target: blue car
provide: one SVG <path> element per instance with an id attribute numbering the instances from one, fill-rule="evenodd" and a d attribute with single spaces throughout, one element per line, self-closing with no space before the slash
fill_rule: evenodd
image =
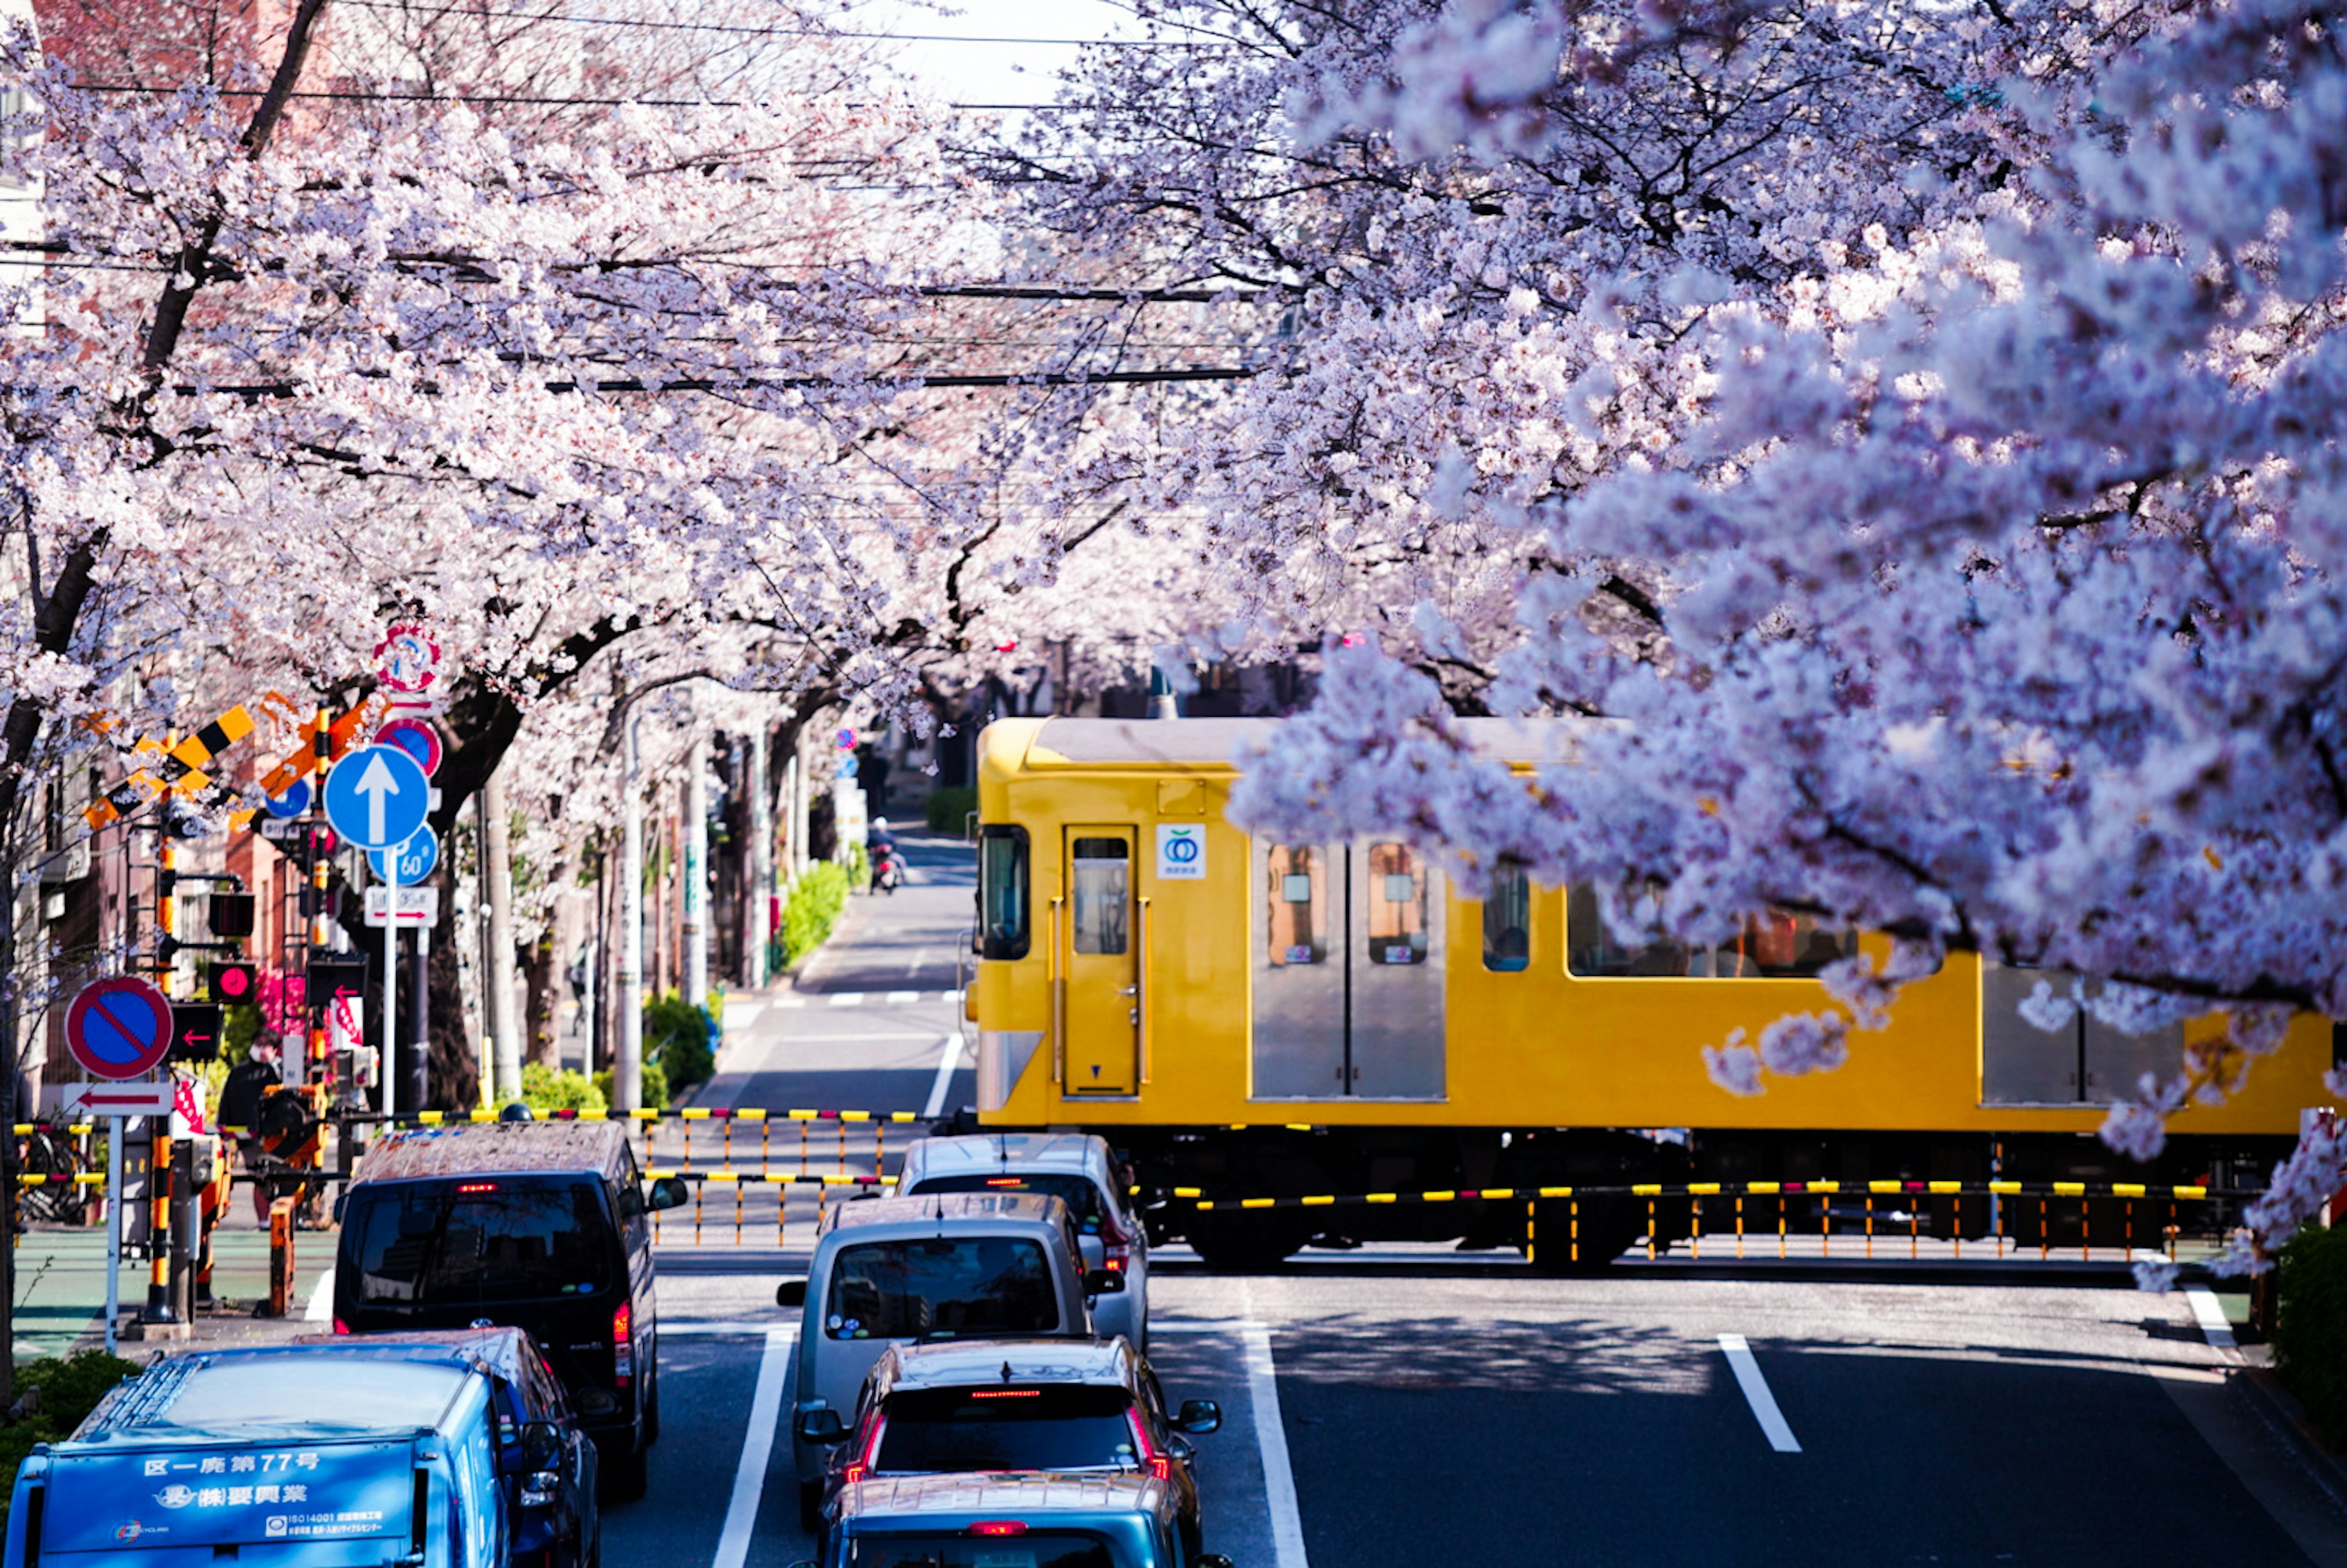
<path id="1" fill-rule="evenodd" d="M 477 1358 L 457 1351 L 429 1355 L 412 1346 L 370 1347 L 362 1342 L 344 1347 L 289 1347 L 204 1352 L 164 1359 L 113 1389 L 67 1442 L 36 1447 L 16 1475 L 5 1542 L 5 1568 L 39 1564 L 123 1568 L 232 1559 L 242 1568 L 361 1568 L 395 1562 L 422 1568 L 508 1568 L 510 1540 L 503 1473 L 544 1471 L 559 1439 L 550 1427 L 526 1427 L 501 1442 L 496 1380 Z"/>

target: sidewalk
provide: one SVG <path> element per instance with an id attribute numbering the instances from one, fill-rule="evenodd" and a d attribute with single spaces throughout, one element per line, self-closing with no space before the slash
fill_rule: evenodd
<path id="1" fill-rule="evenodd" d="M 101 1226 L 27 1231 L 17 1246 L 15 1354 L 18 1361 L 103 1344 L 105 1233 Z M 295 1238 L 297 1291 L 290 1317 L 281 1320 L 252 1317 L 252 1305 L 267 1298 L 270 1251 L 265 1230 L 224 1225 L 214 1233 L 213 1310 L 198 1314 L 189 1340 L 122 1340 L 124 1354 L 136 1358 L 146 1348 L 166 1348 L 182 1343 L 236 1344 L 275 1342 L 323 1328 L 303 1317 L 312 1293 L 333 1261 L 336 1236 L 331 1232 L 299 1232 Z M 121 1266 L 120 1305 L 126 1317 L 135 1316 L 147 1301 L 149 1270 L 143 1262 L 130 1261 Z"/>

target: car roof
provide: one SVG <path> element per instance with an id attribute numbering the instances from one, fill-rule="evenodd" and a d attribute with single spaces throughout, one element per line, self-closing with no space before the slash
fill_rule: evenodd
<path id="1" fill-rule="evenodd" d="M 552 1173 L 605 1173 L 621 1167 L 626 1155 L 626 1133 L 620 1125 L 608 1122 L 568 1121 L 460 1123 L 405 1128 L 376 1139 L 360 1163 L 351 1184 L 354 1186 L 379 1182 L 454 1176 Z"/>
<path id="2" fill-rule="evenodd" d="M 926 1229 L 951 1223 L 993 1222 L 1045 1225 L 1057 1230 L 1068 1222 L 1068 1206 L 1057 1196 L 1032 1194 L 972 1193 L 894 1196 L 842 1203 L 832 1209 L 826 1218 L 827 1235 L 893 1225 Z"/>
<path id="3" fill-rule="evenodd" d="M 843 1487 L 839 1496 L 840 1517 L 863 1522 L 902 1519 L 910 1523 L 923 1517 L 962 1515 L 1017 1515 L 1032 1522 L 1041 1515 L 1059 1515 L 1074 1524 L 1084 1514 L 1162 1514 L 1171 1498 L 1166 1482 L 1143 1471 L 1111 1474 L 1071 1474 L 998 1472 L 876 1477 Z"/>
<path id="4" fill-rule="evenodd" d="M 1043 1338 L 1008 1340 L 961 1340 L 890 1347 L 873 1374 L 882 1391 L 972 1387 L 1008 1382 L 1138 1388 L 1137 1357 L 1122 1336 L 1103 1340 L 1072 1335 Z"/>
<path id="5" fill-rule="evenodd" d="M 1106 1163 L 1105 1142 L 1090 1133 L 992 1133 L 929 1137 L 909 1145 L 904 1157 L 925 1175 L 1004 1171 L 1019 1166 L 1091 1174 L 1094 1164 Z"/>
<path id="6" fill-rule="evenodd" d="M 327 1440 L 371 1434 L 405 1433 L 440 1426 L 480 1367 L 466 1352 L 452 1348 L 436 1358 L 409 1346 L 377 1346 L 357 1338 L 334 1346 L 276 1346 L 168 1358 L 112 1389 L 74 1435 L 74 1442 Z"/>
<path id="7" fill-rule="evenodd" d="M 525 1357 L 538 1353 L 526 1330 L 507 1325 L 434 1330 L 410 1330 L 348 1336 L 304 1335 L 289 1342 L 297 1346 L 331 1348 L 350 1347 L 382 1352 L 389 1358 L 428 1361 L 454 1355 L 473 1358 L 510 1382 L 518 1377 Z"/>

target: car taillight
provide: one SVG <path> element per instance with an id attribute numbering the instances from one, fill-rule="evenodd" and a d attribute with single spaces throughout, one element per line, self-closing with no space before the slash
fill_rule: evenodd
<path id="1" fill-rule="evenodd" d="M 346 1336 L 352 1334 L 352 1329 L 345 1320 L 337 1317 L 333 1319 L 333 1333 L 338 1336 Z"/>
<path id="2" fill-rule="evenodd" d="M 631 1384 L 632 1376 L 631 1303 L 623 1302 L 614 1309 L 611 1327 L 614 1358 L 614 1381 L 623 1387 Z"/>
<path id="3" fill-rule="evenodd" d="M 1029 1527 L 1025 1522 L 1018 1521 L 986 1521 L 974 1523 L 969 1527 L 969 1533 L 976 1536 L 999 1537 L 1022 1535 L 1028 1532 Z"/>
<path id="4" fill-rule="evenodd" d="M 1150 1437 L 1146 1423 L 1139 1409 L 1128 1408 L 1128 1419 L 1134 1434 L 1137 1451 L 1150 1474 L 1159 1480 L 1171 1480 L 1171 1457 L 1158 1449 Z"/>
<path id="5" fill-rule="evenodd" d="M 856 1458 L 842 1468 L 842 1483 L 852 1485 L 861 1481 L 870 1472 L 886 1424 L 886 1416 L 875 1416 Z"/>

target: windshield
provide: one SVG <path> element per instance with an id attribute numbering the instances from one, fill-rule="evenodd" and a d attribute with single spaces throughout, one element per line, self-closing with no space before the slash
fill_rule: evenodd
<path id="1" fill-rule="evenodd" d="M 574 1177 L 501 1178 L 391 1186 L 354 1194 L 354 1214 L 346 1216 L 362 1304 L 419 1305 L 540 1299 L 596 1294 L 610 1285 L 611 1236 L 596 1185 Z"/>
<path id="2" fill-rule="evenodd" d="M 993 1236 L 933 1236 L 842 1246 L 834 1262 L 825 1327 L 833 1338 L 897 1337 L 996 1333 L 1049 1333 L 1059 1328 L 1059 1305 L 1042 1246 L 1031 1239 Z"/>
<path id="3" fill-rule="evenodd" d="M 1008 1386 L 967 1389 L 906 1390 L 891 1396 L 874 1469 L 888 1473 L 1130 1468 L 1139 1462 L 1128 1393 L 1120 1387 Z"/>
<path id="4" fill-rule="evenodd" d="M 859 1535 L 850 1539 L 846 1562 L 853 1568 L 1124 1568 L 1121 1558 L 1104 1537 L 1088 1532 L 1053 1531 L 997 1536 L 942 1533 Z"/>
<path id="5" fill-rule="evenodd" d="M 1035 1194 L 1060 1197 L 1068 1206 L 1084 1235 L 1097 1235 L 1102 1227 L 1102 1207 L 1098 1188 L 1091 1179 L 1079 1173 L 971 1173 L 923 1177 L 907 1195 L 970 1193 Z"/>

